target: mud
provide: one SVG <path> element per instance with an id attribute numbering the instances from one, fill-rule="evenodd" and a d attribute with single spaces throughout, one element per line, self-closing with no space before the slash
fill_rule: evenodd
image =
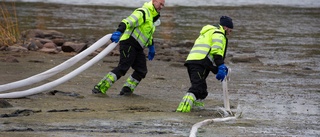
<path id="1" fill-rule="evenodd" d="M 237 120 L 220 123 L 212 123 L 199 129 L 198 136 L 308 136 L 315 137 L 320 135 L 319 115 L 320 111 L 320 76 L 319 19 L 319 9 L 307 8 L 267 7 L 254 6 L 252 7 L 238 7 L 212 8 L 205 7 L 195 8 L 180 7 L 174 8 L 167 8 L 163 15 L 162 27 L 157 30 L 165 30 L 157 34 L 158 47 L 155 60 L 148 62 L 148 75 L 140 84 L 132 96 L 118 96 L 119 92 L 125 80 L 133 70 L 115 83 L 105 96 L 91 94 L 92 87 L 108 72 L 117 65 L 118 56 L 108 56 L 73 79 L 48 91 L 21 99 L 4 99 L 14 107 L 0 108 L 0 115 L 20 113 L 16 117 L 0 117 L 0 129 L 1 135 L 14 137 L 23 136 L 119 136 L 123 137 L 174 136 L 188 136 L 192 125 L 202 120 L 220 117 L 215 108 L 223 106 L 222 91 L 222 86 L 211 73 L 207 81 L 209 94 L 205 101 L 205 108 L 194 110 L 190 113 L 180 113 L 174 112 L 181 98 L 190 86 L 186 69 L 183 65 L 183 61 L 190 47 L 177 46 L 194 40 L 201 26 L 212 18 L 224 13 L 232 14 L 237 25 L 231 39 L 226 63 L 232 70 L 231 79 L 228 83 L 232 112 L 243 112 L 243 117 Z M 114 31 L 113 24 L 122 18 L 117 16 L 110 22 L 102 20 L 115 12 L 124 11 L 123 14 L 130 13 L 131 8 L 85 7 L 75 6 L 71 8 L 63 5 L 53 5 L 54 8 L 67 9 L 63 13 L 69 13 L 73 16 L 55 14 L 51 19 L 62 19 L 53 23 L 44 23 L 46 29 L 60 29 L 66 33 L 81 39 L 93 42 L 106 33 Z M 17 81 L 42 72 L 55 66 L 74 56 L 68 53 L 52 54 L 46 54 L 38 52 L 16 53 L 1 51 L 0 58 L 11 56 L 18 58 L 19 63 L 0 62 L 1 73 L 0 78 L 0 84 Z M 79 11 L 94 14 L 97 9 L 102 10 L 105 14 L 95 14 L 101 16 L 102 22 L 93 19 L 95 34 L 83 28 L 93 28 L 86 26 L 82 26 L 83 20 L 91 18 L 79 18 L 75 11 Z M 9 91 L 17 91 L 37 86 L 54 80 L 73 70 L 93 57 L 87 57 L 73 67 L 37 84 Z M 29 5 L 25 6 L 21 4 L 18 9 L 23 14 L 21 19 L 22 27 L 29 26 L 31 21 L 27 21 L 23 17 L 34 15 Z M 39 11 L 37 20 L 49 20 L 40 14 L 44 13 Z M 33 9 L 43 10 L 45 6 L 34 5 Z M 75 23 L 75 29 L 70 28 L 68 20 Z M 54 12 L 54 9 L 47 8 L 46 12 Z M 17 110 L 29 110 L 23 113 Z M 98 28 L 107 27 L 102 30 Z"/>

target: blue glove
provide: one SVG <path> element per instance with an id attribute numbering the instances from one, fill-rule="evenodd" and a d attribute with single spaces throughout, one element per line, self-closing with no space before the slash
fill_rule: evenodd
<path id="1" fill-rule="evenodd" d="M 216 79 L 221 80 L 219 81 L 223 81 L 226 76 L 228 73 L 228 68 L 223 64 L 221 64 L 218 68 L 218 73 L 216 75 Z"/>
<path id="2" fill-rule="evenodd" d="M 153 60 L 153 59 L 155 55 L 155 46 L 153 45 L 151 46 L 149 46 L 148 58 L 149 60 Z"/>
<path id="3" fill-rule="evenodd" d="M 117 43 L 118 43 L 120 38 L 122 34 L 120 31 L 116 31 L 112 34 L 111 39 L 111 41 Z"/>

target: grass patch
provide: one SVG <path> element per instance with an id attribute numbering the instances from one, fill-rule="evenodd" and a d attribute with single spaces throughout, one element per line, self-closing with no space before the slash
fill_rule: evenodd
<path id="1" fill-rule="evenodd" d="M 0 10 L 2 18 L 0 20 L 0 46 L 10 46 L 18 42 L 20 35 L 18 23 L 16 11 L 15 4 L 14 2 L 8 3 L 10 4 L 9 6 L 2 2 L 0 6 Z M 8 10 L 10 5 L 11 8 L 12 9 Z"/>

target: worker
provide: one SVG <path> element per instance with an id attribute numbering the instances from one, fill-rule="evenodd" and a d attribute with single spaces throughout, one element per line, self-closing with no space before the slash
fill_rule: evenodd
<path id="1" fill-rule="evenodd" d="M 155 47 L 153 39 L 153 35 L 155 31 L 156 24 L 160 24 L 159 23 L 160 12 L 164 6 L 166 0 L 152 0 L 147 2 L 140 8 L 135 9 L 131 15 L 126 18 L 122 20 L 117 29 L 111 36 L 111 41 L 117 43 L 119 42 L 120 48 L 120 60 L 117 67 L 105 75 L 105 77 L 96 85 L 94 87 L 92 91 L 93 94 L 97 94 L 99 93 L 106 94 L 107 90 L 118 80 L 127 73 L 127 72 L 131 66 L 134 71 L 127 79 L 120 92 L 120 95 L 131 95 L 135 89 L 141 81 L 145 77 L 147 73 L 146 56 L 144 52 L 144 48 L 148 48 L 148 60 L 153 60 L 155 53 Z"/>
<path id="2" fill-rule="evenodd" d="M 188 55 L 184 65 L 187 67 L 187 70 L 191 84 L 191 86 L 183 97 L 181 102 L 176 110 L 178 112 L 190 112 L 193 106 L 204 106 L 203 100 L 208 96 L 206 79 L 210 72 L 216 73 L 216 79 L 222 82 L 228 73 L 228 69 L 224 61 L 226 54 L 227 49 L 228 41 L 227 35 L 231 35 L 233 27 L 233 23 L 231 18 L 227 16 L 220 16 L 220 23 L 215 25 L 208 25 L 204 26 L 200 32 L 200 36 L 196 40 L 193 47 Z"/>

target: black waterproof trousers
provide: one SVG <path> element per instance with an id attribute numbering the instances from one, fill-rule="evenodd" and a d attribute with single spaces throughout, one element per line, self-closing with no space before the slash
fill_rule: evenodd
<path id="1" fill-rule="evenodd" d="M 209 74 L 211 71 L 211 70 L 200 64 L 193 64 L 189 63 L 191 64 L 186 64 L 187 70 L 188 70 L 189 78 L 191 83 L 191 87 L 189 88 L 188 92 L 192 93 L 195 95 L 196 99 L 204 99 L 206 98 L 208 94 L 207 90 L 207 86 L 206 79 Z"/>
<path id="2" fill-rule="evenodd" d="M 130 67 L 135 70 L 131 76 L 135 79 L 139 81 L 140 81 L 145 77 L 147 73 L 146 56 L 144 52 L 143 53 L 143 49 L 139 44 L 126 42 L 121 43 L 120 41 L 120 60 L 118 66 L 111 71 L 112 72 L 115 74 L 116 74 L 118 80 L 119 79 L 126 74 Z"/>

